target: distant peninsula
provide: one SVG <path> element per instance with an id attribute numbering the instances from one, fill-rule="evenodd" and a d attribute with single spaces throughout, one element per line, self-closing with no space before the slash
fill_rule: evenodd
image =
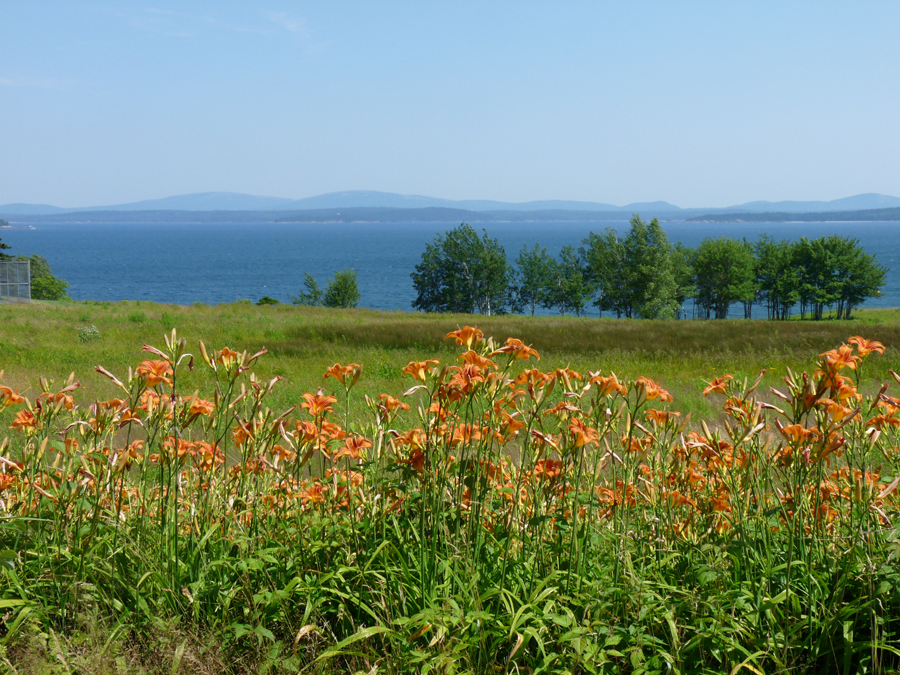
<path id="1" fill-rule="evenodd" d="M 227 210 L 205 211 L 169 210 L 124 211 L 86 211 L 33 215 L 7 215 L 14 223 L 70 223 L 75 224 L 98 223 L 129 224 L 162 223 L 182 224 L 201 223 L 377 223 L 381 222 L 404 223 L 436 223 L 545 222 L 606 222 L 629 221 L 632 212 L 594 211 L 580 211 L 560 209 L 525 211 L 507 210 L 481 211 L 436 207 L 416 208 L 357 207 L 353 208 L 318 209 L 278 211 L 245 211 Z"/>
<path id="2" fill-rule="evenodd" d="M 798 213 L 776 212 L 750 213 L 711 213 L 692 217 L 685 219 L 685 223 L 737 223 L 778 222 L 850 222 L 865 221 L 900 222 L 900 207 L 890 208 L 832 212 L 814 212 Z"/>

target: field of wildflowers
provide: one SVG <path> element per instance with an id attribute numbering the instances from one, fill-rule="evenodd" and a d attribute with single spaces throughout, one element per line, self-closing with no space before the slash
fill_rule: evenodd
<path id="1" fill-rule="evenodd" d="M 414 360 L 403 368 L 406 390 L 362 397 L 366 415 L 350 415 L 355 388 L 365 371 L 359 364 L 334 364 L 322 375 L 322 389 L 305 394 L 284 411 L 268 407 L 280 377 L 260 381 L 253 372 L 265 354 L 189 345 L 172 330 L 160 348 L 144 345 L 145 358 L 119 374 L 97 367 L 119 393 L 108 401 L 79 401 L 79 381 L 40 382 L 42 393 L 30 400 L 0 381 L 0 407 L 11 431 L 0 445 L 0 568 L 2 575 L 2 662 L 14 673 L 40 662 L 64 672 L 725 672 L 896 672 L 900 661 L 900 499 L 900 401 L 887 384 L 864 395 L 867 374 L 884 346 L 858 336 L 820 355 L 814 372 L 790 373 L 776 389 L 718 372 L 701 392 L 722 407 L 719 421 L 694 423 L 675 408 L 671 393 L 651 378 L 619 379 L 614 373 L 540 367 L 538 352 L 514 337 L 497 344 L 475 327 L 449 332 L 459 358 Z M 208 368 L 215 381 L 209 392 L 184 388 L 183 379 L 194 368 Z M 78 642 L 92 624 L 104 639 Z"/>

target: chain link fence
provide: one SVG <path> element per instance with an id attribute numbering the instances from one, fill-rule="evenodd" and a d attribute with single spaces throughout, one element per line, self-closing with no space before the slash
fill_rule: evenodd
<path id="1" fill-rule="evenodd" d="M 0 302 L 29 302 L 31 298 L 30 271 L 30 261 L 0 261 Z"/>

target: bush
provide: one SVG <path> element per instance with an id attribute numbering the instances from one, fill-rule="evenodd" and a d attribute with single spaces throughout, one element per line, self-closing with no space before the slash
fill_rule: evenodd
<path id="1" fill-rule="evenodd" d="M 86 326 L 79 328 L 78 337 L 79 342 L 84 343 L 99 340 L 101 337 L 99 330 L 93 325 L 89 326 Z"/>
<path id="2" fill-rule="evenodd" d="M 268 296 L 264 296 L 258 300 L 256 304 L 259 306 L 274 305 L 282 304 L 276 299 L 272 298 Z"/>

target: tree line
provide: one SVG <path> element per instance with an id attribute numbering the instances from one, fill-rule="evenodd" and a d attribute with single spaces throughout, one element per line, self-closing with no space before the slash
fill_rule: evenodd
<path id="1" fill-rule="evenodd" d="M 635 214 L 625 235 L 610 227 L 600 233 L 591 232 L 578 247 L 565 245 L 555 259 L 539 243 L 523 246 L 513 264 L 508 262 L 504 248 L 484 231 L 481 236 L 466 222 L 434 238 L 411 275 L 417 296 L 412 306 L 419 311 L 497 314 L 512 312 L 535 314 L 537 307 L 582 316 L 592 307 L 620 318 L 686 318 L 685 303 L 691 299 L 694 318 L 726 318 L 732 305 L 741 304 L 745 318 L 752 318 L 753 306 L 763 306 L 768 319 L 787 320 L 797 308 L 802 318 L 822 319 L 826 310 L 835 309 L 837 318 L 849 319 L 853 309 L 870 297 L 878 296 L 887 270 L 860 248 L 858 240 L 834 235 L 795 241 L 780 241 L 764 235 L 754 242 L 726 237 L 707 238 L 696 248 L 671 243 L 656 218 L 648 223 Z"/>

